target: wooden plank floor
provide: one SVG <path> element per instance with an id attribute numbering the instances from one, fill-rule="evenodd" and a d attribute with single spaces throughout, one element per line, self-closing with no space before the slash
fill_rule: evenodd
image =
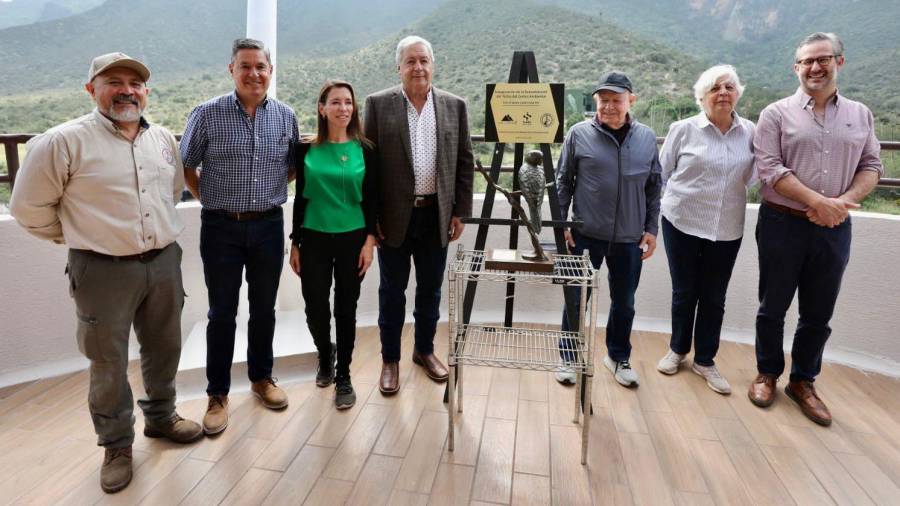
<path id="1" fill-rule="evenodd" d="M 635 331 L 632 363 L 642 379 L 639 389 L 624 389 L 614 382 L 597 355 L 588 466 L 580 466 L 580 427 L 571 422 L 574 388 L 558 385 L 549 373 L 467 367 L 464 376 L 465 411 L 457 418 L 455 452 L 446 451 L 447 418 L 442 389 L 411 364 L 411 328 L 405 328 L 400 393 L 383 398 L 375 387 L 381 367 L 377 329 L 361 329 L 352 367 L 357 406 L 341 413 L 333 409 L 333 388 L 319 389 L 309 380 L 282 381 L 292 404 L 283 412 L 266 411 L 246 390 L 231 392 L 231 422 L 225 433 L 187 447 L 142 437 L 142 419 L 136 408 L 135 479 L 119 494 L 104 495 L 97 484 L 102 452 L 96 445 L 86 405 L 87 374 L 82 372 L 0 389 L 0 504 L 354 504 L 365 505 L 436 504 L 636 504 L 640 505 L 771 504 L 900 504 L 900 380 L 826 363 L 817 385 L 836 422 L 828 429 L 809 422 L 781 392 L 773 406 L 764 410 L 751 406 L 745 392 L 754 375 L 754 354 L 751 346 L 723 342 L 717 362 L 735 390 L 730 397 L 709 391 L 702 379 L 684 368 L 672 378 L 659 374 L 654 366 L 667 347 L 666 335 Z M 205 409 L 205 397 L 179 401 L 180 414 L 199 421 Z M 446 326 L 441 326 L 437 352 L 446 358 Z M 283 360 L 276 364 L 276 375 L 293 376 L 282 368 L 303 366 Z M 139 367 L 132 363 L 131 385 L 140 385 Z M 307 359 L 304 373 L 293 377 L 311 378 Z"/>

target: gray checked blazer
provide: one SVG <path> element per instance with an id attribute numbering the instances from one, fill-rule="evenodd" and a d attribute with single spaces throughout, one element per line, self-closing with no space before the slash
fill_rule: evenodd
<path id="1" fill-rule="evenodd" d="M 378 222 L 385 237 L 384 243 L 392 247 L 402 246 L 412 213 L 414 198 L 414 175 L 406 103 L 399 85 L 368 96 L 365 103 L 364 118 L 365 136 L 375 143 L 379 167 L 378 189 L 379 197 Z M 436 88 L 432 87 L 436 118 L 437 152 L 437 202 L 441 230 L 449 230 L 451 216 L 470 217 L 472 212 L 473 156 L 465 101 L 459 97 Z M 445 232 L 442 236 L 442 246 L 447 247 L 448 236 Z"/>

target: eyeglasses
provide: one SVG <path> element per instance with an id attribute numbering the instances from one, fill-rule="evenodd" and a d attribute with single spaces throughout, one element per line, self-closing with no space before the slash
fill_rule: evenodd
<path id="1" fill-rule="evenodd" d="M 815 58 L 808 58 L 800 60 L 796 60 L 796 64 L 800 65 L 803 67 L 811 67 L 814 63 L 818 63 L 820 67 L 825 67 L 831 64 L 833 60 L 841 55 L 829 55 Z"/>

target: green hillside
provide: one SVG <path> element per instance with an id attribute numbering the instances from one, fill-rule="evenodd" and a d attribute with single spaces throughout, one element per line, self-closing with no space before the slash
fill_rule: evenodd
<path id="1" fill-rule="evenodd" d="M 345 78 L 354 83 L 361 96 L 398 83 L 393 53 L 397 40 L 405 34 L 417 33 L 432 41 L 436 52 L 435 84 L 470 100 L 472 131 L 483 129 L 484 83 L 506 81 L 513 50 L 535 50 L 541 81 L 564 82 L 570 88 L 589 89 L 603 71 L 618 67 L 632 75 L 639 96 L 638 113 L 644 114 L 650 104 L 691 103 L 689 87 L 701 68 L 697 61 L 669 48 L 629 34 L 596 18 L 586 17 L 564 9 L 511 0 L 500 0 L 487 5 L 471 0 L 458 0 L 446 3 L 425 18 L 370 46 L 338 56 L 320 57 L 280 56 L 277 95 L 296 109 L 305 123 L 304 128 L 312 128 L 315 96 L 322 82 L 329 77 Z M 69 91 L 0 97 L 0 132 L 36 132 L 89 110 L 91 106 L 88 96 L 74 85 Z M 187 77 L 153 84 L 149 117 L 179 132 L 191 108 L 205 99 L 230 89 L 232 83 L 223 66 L 220 70 L 196 72 Z M 660 115 L 676 114 L 673 108 L 662 108 Z"/>
<path id="2" fill-rule="evenodd" d="M 599 16 L 628 30 L 691 54 L 709 64 L 725 62 L 735 65 L 748 82 L 782 95 L 796 89 L 797 81 L 791 69 L 794 47 L 803 36 L 816 31 L 837 32 L 845 42 L 847 63 L 840 80 L 842 93 L 871 105 L 881 123 L 900 124 L 900 95 L 892 87 L 900 78 L 900 31 L 896 28 L 900 15 L 900 0 L 632 0 L 625 2 L 610 0 L 538 0 L 542 3 L 557 5 L 590 15 Z"/>
<path id="3" fill-rule="evenodd" d="M 539 4 L 559 6 L 574 11 L 562 23 L 557 17 L 529 27 L 530 35 L 545 39 L 545 31 L 570 40 L 574 62 L 556 62 L 559 68 L 546 65 L 548 57 L 541 60 L 544 73 L 567 72 L 589 54 L 597 54 L 593 45 L 579 43 L 582 38 L 603 46 L 632 32 L 643 45 L 648 39 L 693 56 L 704 65 L 726 61 L 736 65 L 760 101 L 789 92 L 797 83 L 790 69 L 791 51 L 798 38 L 814 30 L 835 30 L 847 40 L 847 66 L 841 80 L 843 93 L 872 105 L 880 122 L 900 125 L 900 96 L 890 86 L 900 79 L 900 32 L 895 26 L 900 16 L 900 0 L 633 0 L 625 3 L 611 0 L 536 0 Z M 154 70 L 154 86 L 166 85 L 205 74 L 220 74 L 230 41 L 244 32 L 246 0 L 108 0 L 99 7 L 67 18 L 0 30 L 0 68 L 29 70 L 0 72 L 0 97 L 33 93 L 40 90 L 69 90 L 81 83 L 87 61 L 100 52 L 122 50 L 146 60 Z M 438 0 L 337 0 L 325 3 L 314 0 L 280 0 L 279 5 L 279 57 L 291 64 L 293 56 L 308 58 L 332 56 L 368 46 L 440 9 L 440 22 L 448 25 L 417 28 L 468 33 L 465 39 L 444 40 L 447 49 L 476 48 L 474 55 L 489 54 L 481 39 L 494 40 L 498 34 L 509 34 L 518 44 L 530 38 L 522 32 L 521 16 L 545 12 L 535 5 L 460 4 Z M 0 28 L 18 14 L 53 5 L 79 13 L 102 0 L 15 0 L 0 3 Z M 596 23 L 601 18 L 608 29 L 591 33 L 573 31 L 580 22 Z M 659 59 L 670 53 L 655 46 L 653 52 L 626 55 Z M 509 48 L 509 39 L 500 39 L 496 48 Z"/>
<path id="4" fill-rule="evenodd" d="M 246 0 L 108 0 L 98 8 L 63 19 L 0 30 L 0 69 L 20 69 L 14 72 L 0 72 L 0 96 L 34 92 L 38 90 L 66 90 L 83 83 L 91 57 L 107 52 L 121 51 L 144 60 L 154 72 L 154 83 L 162 83 L 203 70 L 220 70 L 228 61 L 231 42 L 246 33 Z M 332 55 L 368 45 L 426 15 L 433 10 L 440 0 L 386 0 L 375 2 L 364 0 L 338 0 L 329 3 L 312 0 L 281 0 L 279 3 L 278 58 L 301 54 Z"/>

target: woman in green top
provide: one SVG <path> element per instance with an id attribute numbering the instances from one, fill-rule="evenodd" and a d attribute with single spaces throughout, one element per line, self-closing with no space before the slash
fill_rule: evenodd
<path id="1" fill-rule="evenodd" d="M 291 238 L 290 266 L 300 276 L 308 327 L 318 350 L 319 366 L 315 383 L 322 388 L 335 382 L 335 404 L 338 409 L 347 409 L 355 403 L 356 396 L 351 383 L 349 366 L 351 361 L 355 338 L 357 302 L 363 277 L 372 262 L 375 240 L 376 181 L 377 171 L 371 142 L 364 137 L 353 90 L 349 82 L 330 80 L 323 85 L 318 98 L 318 128 L 316 136 L 305 139 L 294 147 L 294 158 L 298 166 Z M 332 276 L 335 283 L 334 307 L 336 346 L 330 340 L 331 310 L 329 300 Z"/>

